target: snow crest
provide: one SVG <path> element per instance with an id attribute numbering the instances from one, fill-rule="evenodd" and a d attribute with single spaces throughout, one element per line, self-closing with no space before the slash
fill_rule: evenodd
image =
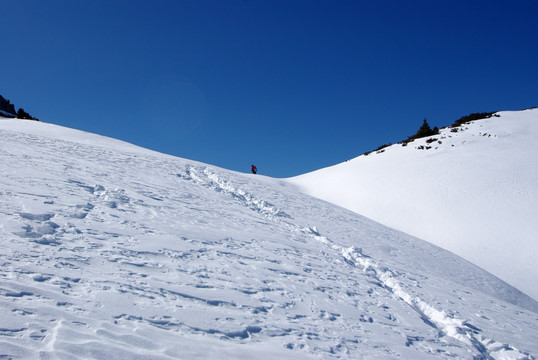
<path id="1" fill-rule="evenodd" d="M 538 269 L 535 256 L 538 251 L 538 223 L 535 219 L 538 196 L 538 168 L 535 160 L 538 156 L 538 109 L 529 109 L 524 111 L 500 112 L 489 118 L 466 123 L 459 127 L 442 129 L 438 135 L 422 138 L 406 144 L 396 144 L 366 156 L 361 156 L 340 164 L 288 179 L 306 193 L 350 210 L 386 225 L 422 239 L 448 250 L 487 270 L 538 301 Z M 522 300 L 521 296 L 513 297 L 531 305 L 530 299 Z"/>

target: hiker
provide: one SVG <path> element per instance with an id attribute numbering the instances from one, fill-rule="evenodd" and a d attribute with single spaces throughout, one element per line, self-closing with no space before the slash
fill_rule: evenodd
<path id="1" fill-rule="evenodd" d="M 251 170 L 253 174 L 256 174 L 257 173 L 257 169 L 255 165 L 251 165 Z"/>

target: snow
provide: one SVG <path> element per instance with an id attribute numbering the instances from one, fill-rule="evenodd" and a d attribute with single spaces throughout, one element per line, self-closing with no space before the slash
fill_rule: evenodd
<path id="1" fill-rule="evenodd" d="M 538 300 L 538 241 L 537 205 L 538 201 L 538 145 L 538 108 L 523 111 L 500 112 L 490 118 L 468 123 L 455 132 L 450 128 L 442 129 L 439 135 L 414 141 L 405 146 L 398 144 L 386 148 L 381 152 L 359 157 L 344 163 L 290 179 L 303 192 L 338 205 L 386 225 L 430 242 L 454 253 L 485 269 Z M 427 143 L 432 137 L 438 140 Z"/>
<path id="2" fill-rule="evenodd" d="M 0 117 L 10 118 L 14 118 L 15 116 L 15 115 L 5 111 L 1 110 L 0 111 Z"/>
<path id="3" fill-rule="evenodd" d="M 448 251 L 324 201 L 303 194 L 286 181 L 232 171 L 143 149 L 117 140 L 34 121 L 0 120 L 0 265 L 0 358 L 184 359 L 330 359 L 457 358 L 532 359 L 538 354 L 538 303 L 496 277 Z"/>

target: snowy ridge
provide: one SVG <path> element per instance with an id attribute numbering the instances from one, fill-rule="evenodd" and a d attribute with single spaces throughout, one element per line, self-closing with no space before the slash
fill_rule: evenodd
<path id="1" fill-rule="evenodd" d="M 160 359 L 192 358 L 221 359 L 254 358 L 266 359 L 443 358 L 498 358 L 529 359 L 536 357 L 538 330 L 536 303 L 502 281 L 453 254 L 335 206 L 300 193 L 280 180 L 237 173 L 149 151 L 113 140 L 47 124 L 2 120 L 0 124 L 0 232 L 0 357 L 32 359 L 45 358 Z"/>
<path id="2" fill-rule="evenodd" d="M 367 156 L 360 156 L 349 161 L 287 180 L 304 192 L 348 209 L 374 220 L 430 242 L 455 253 L 489 271 L 534 298 L 538 300 L 538 268 L 535 257 L 538 252 L 538 224 L 535 220 L 538 197 L 538 168 L 535 160 L 538 156 L 538 108 L 521 111 L 496 113 L 491 118 L 470 122 L 456 128 L 441 129 L 440 134 L 416 140 L 405 145 L 397 144 L 387 147 Z"/>

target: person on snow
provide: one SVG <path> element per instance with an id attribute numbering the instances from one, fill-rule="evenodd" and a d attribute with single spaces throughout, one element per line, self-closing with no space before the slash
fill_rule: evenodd
<path id="1" fill-rule="evenodd" d="M 256 174 L 257 173 L 257 169 L 255 165 L 251 165 L 251 170 L 253 174 Z"/>

